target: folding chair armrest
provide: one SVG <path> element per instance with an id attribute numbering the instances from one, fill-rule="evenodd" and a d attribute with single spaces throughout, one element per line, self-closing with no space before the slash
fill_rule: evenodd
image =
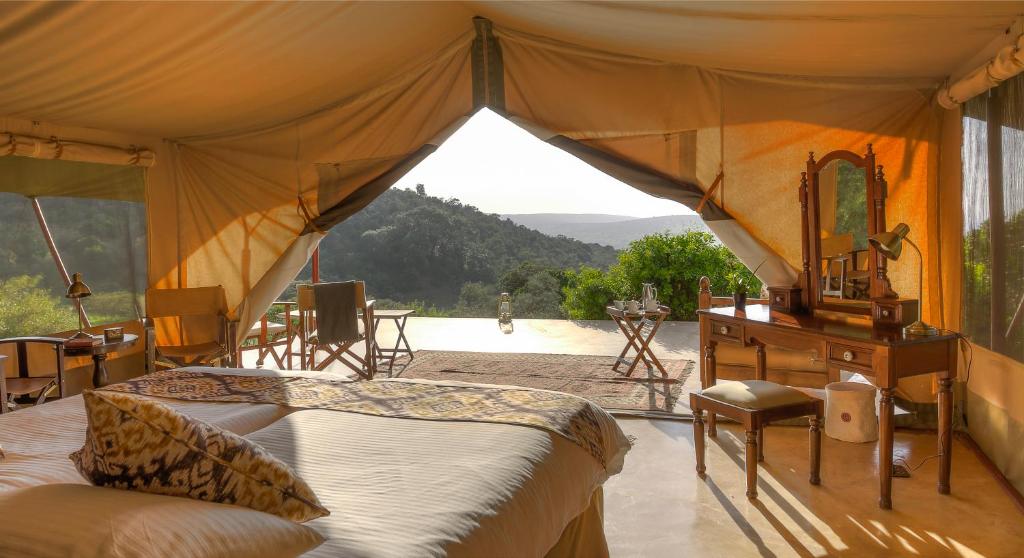
<path id="1" fill-rule="evenodd" d="M 0 344 L 17 343 L 17 344 L 32 343 L 42 343 L 62 346 L 68 340 L 65 338 L 49 337 L 35 336 L 37 337 L 28 336 L 26 337 L 17 337 L 0 339 Z"/>
<path id="2" fill-rule="evenodd" d="M 237 339 L 237 334 L 240 323 L 236 320 L 229 320 L 224 316 L 225 326 L 225 334 L 226 342 L 225 346 L 227 351 L 227 362 L 228 367 L 237 367 L 240 360 L 240 354 L 239 345 Z"/>
<path id="3" fill-rule="evenodd" d="M 142 324 L 144 335 L 145 367 L 145 374 L 155 373 L 156 351 L 155 325 L 152 318 L 144 317 L 142 320 Z"/>

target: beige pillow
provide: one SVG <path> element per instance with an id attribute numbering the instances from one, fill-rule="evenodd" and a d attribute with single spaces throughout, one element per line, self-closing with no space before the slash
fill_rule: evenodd
<path id="1" fill-rule="evenodd" d="M 151 558 L 164 557 L 187 558 L 273 558 L 298 556 L 320 545 L 325 539 L 312 528 L 246 508 L 143 493 L 73 484 L 49 484 L 0 492 L 0 556 L 18 556 L 42 558 Z"/>
<path id="2" fill-rule="evenodd" d="M 186 416 L 155 400 L 122 393 L 103 391 L 87 391 L 83 393 L 88 421 L 86 440 L 82 449 L 69 455 L 80 473 L 95 485 L 244 506 L 301 522 L 328 515 L 311 488 L 289 467 L 258 445 L 232 433 Z"/>

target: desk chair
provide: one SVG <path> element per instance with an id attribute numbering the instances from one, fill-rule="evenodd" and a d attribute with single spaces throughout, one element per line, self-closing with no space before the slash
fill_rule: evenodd
<path id="1" fill-rule="evenodd" d="M 171 289 L 148 289 L 146 293 L 147 316 L 145 320 L 147 360 L 153 372 L 152 364 L 159 358 L 167 361 L 173 366 L 204 365 L 221 366 L 230 363 L 233 358 L 233 337 L 232 326 L 227 317 L 228 310 L 223 286 Z M 178 340 L 175 344 L 157 342 L 157 331 Z"/>
<path id="2" fill-rule="evenodd" d="M 20 337 L 16 338 L 0 339 L 0 345 L 9 344 L 15 344 L 18 367 L 18 376 L 11 378 L 3 377 L 0 383 L 0 414 L 10 411 L 9 404 L 13 404 L 16 397 L 27 396 L 38 392 L 35 405 L 45 403 L 49 391 L 56 386 L 58 398 L 62 398 L 64 394 L 64 343 L 66 339 L 60 338 L 38 337 Z M 49 345 L 53 348 L 55 358 L 54 367 L 49 373 L 39 376 L 30 375 L 30 359 L 28 348 L 30 344 Z"/>

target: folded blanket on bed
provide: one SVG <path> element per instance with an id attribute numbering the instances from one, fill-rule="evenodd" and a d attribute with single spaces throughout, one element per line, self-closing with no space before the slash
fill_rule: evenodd
<path id="1" fill-rule="evenodd" d="M 157 397 L 194 401 L 267 403 L 305 409 L 323 409 L 379 416 L 440 421 L 461 421 L 511 424 L 539 428 L 561 436 L 576 444 L 593 456 L 603 467 L 607 467 L 606 443 L 598 416 L 599 410 L 587 400 L 567 394 L 511 387 L 490 387 L 425 384 L 383 380 L 367 382 L 334 381 L 300 377 L 222 375 L 180 369 L 160 372 L 101 389 Z"/>

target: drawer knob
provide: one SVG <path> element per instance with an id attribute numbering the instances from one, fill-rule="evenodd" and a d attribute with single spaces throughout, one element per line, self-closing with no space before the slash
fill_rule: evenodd
<path id="1" fill-rule="evenodd" d="M 729 327 L 724 325 L 719 328 L 719 330 L 720 334 L 725 335 L 729 333 Z"/>
<path id="2" fill-rule="evenodd" d="M 844 361 L 848 362 L 852 362 L 854 358 L 854 353 L 849 350 L 845 350 L 842 356 Z"/>
<path id="3" fill-rule="evenodd" d="M 883 318 L 887 318 L 890 317 L 891 312 L 887 309 L 885 309 L 881 311 L 881 315 Z"/>

